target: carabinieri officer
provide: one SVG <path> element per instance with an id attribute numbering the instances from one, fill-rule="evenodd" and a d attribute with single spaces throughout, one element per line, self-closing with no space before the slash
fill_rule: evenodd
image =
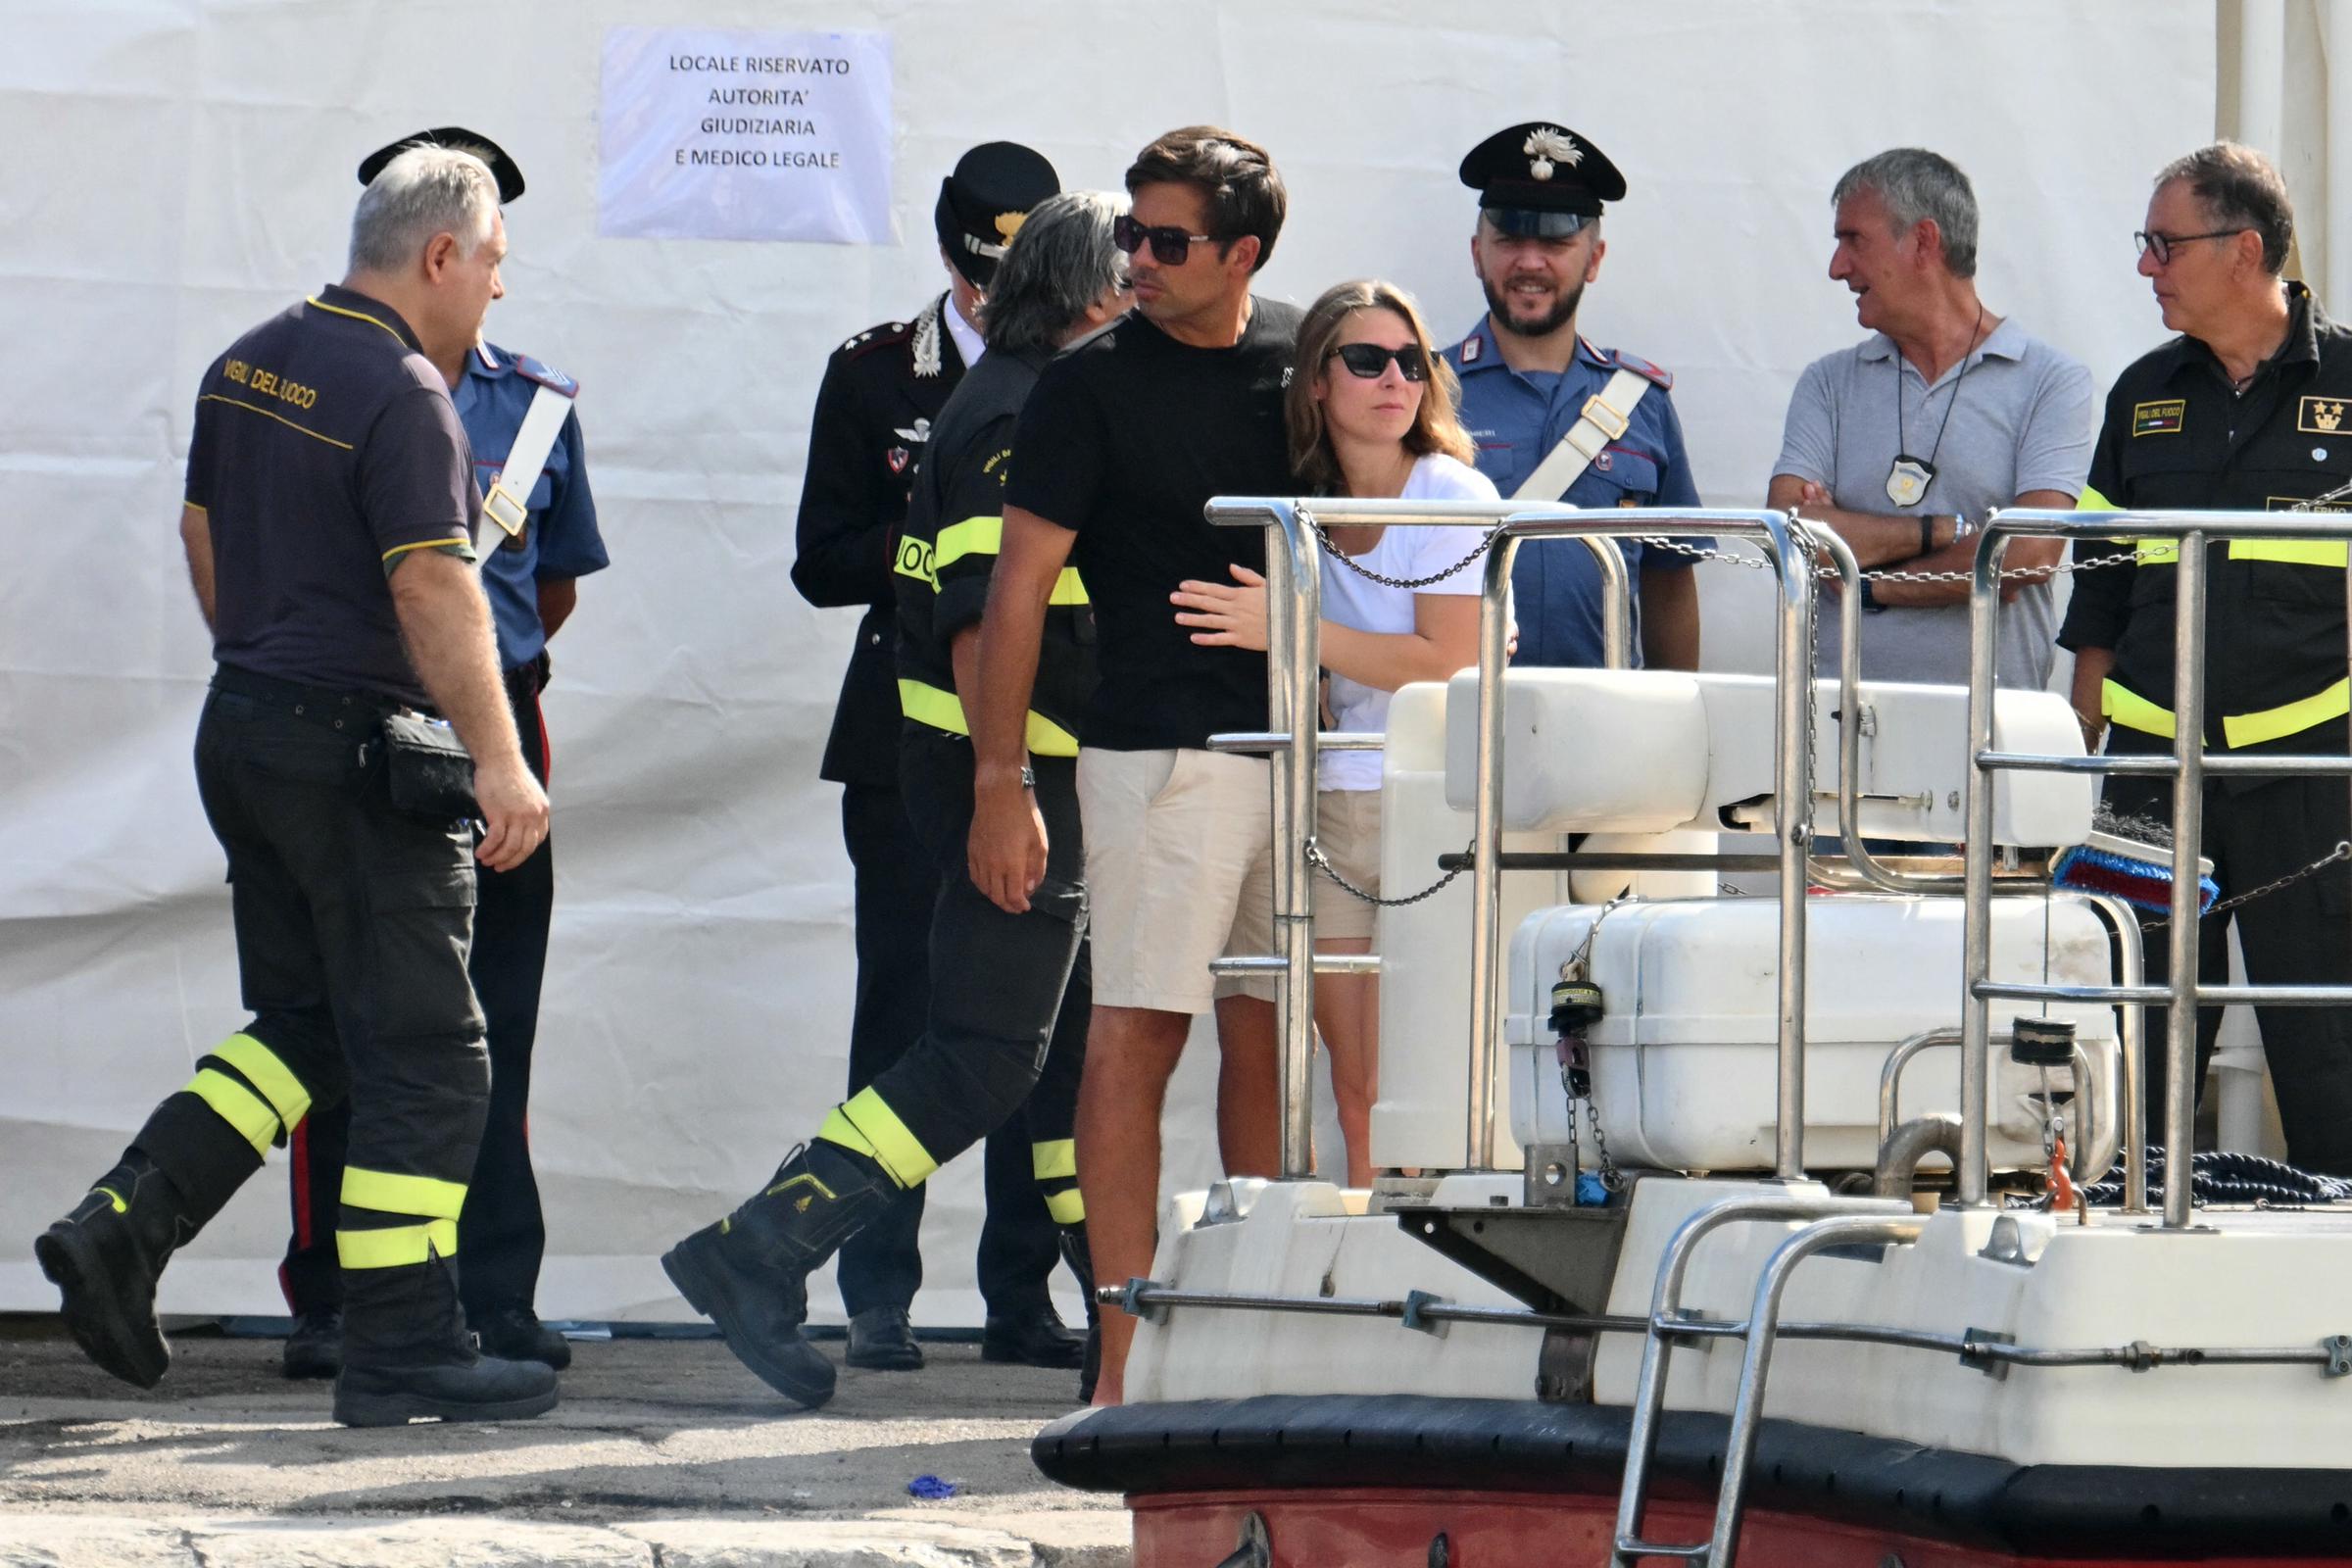
<path id="1" fill-rule="evenodd" d="M 1620 351 L 1597 349 L 1578 333 L 1577 315 L 1586 287 L 1597 278 L 1606 246 L 1599 229 L 1604 203 L 1625 197 L 1625 178 L 1599 148 L 1554 122 L 1510 126 L 1480 143 L 1463 159 L 1458 177 L 1481 196 L 1470 251 L 1490 311 L 1463 340 L 1445 352 L 1460 382 L 1460 416 L 1477 445 L 1476 464 L 1503 497 L 1567 501 L 1582 508 L 1698 506 L 1667 371 Z M 1601 569 L 1581 542 L 1525 545 L 1518 553 L 1513 578 L 1521 664 L 1595 667 L 1603 662 Z M 1619 540 L 1637 593 L 1635 662 L 1658 667 L 1697 668 L 1700 614 L 1690 556 Z"/>
<path id="2" fill-rule="evenodd" d="M 2082 509 L 2288 511 L 2316 501 L 2339 511 L 2352 476 L 2352 330 L 2331 320 L 2302 283 L 2282 280 L 2294 225 L 2284 180 L 2258 151 L 2224 142 L 2182 157 L 2160 172 L 2146 216 L 2138 271 L 2151 282 L 2166 325 L 2181 334 L 2127 368 L 2109 394 Z M 2208 752 L 2343 756 L 2347 749 L 2346 548 L 2344 542 L 2240 538 L 2207 547 L 2204 744 Z M 2110 754 L 2172 752 L 2177 543 L 2140 539 L 2128 565 L 2079 572 L 2059 642 L 2077 653 L 2074 704 L 2093 748 L 2104 726 Z M 2200 845 L 2226 894 L 2245 893 L 2308 869 L 2347 837 L 2347 789 L 2342 777 L 2208 776 Z M 2352 871 L 2338 862 L 2202 923 L 2200 980 L 2218 985 L 2228 978 L 2227 921 L 2237 921 L 2247 977 L 2257 986 L 2352 982 Z M 2352 1176 L 2352 1008 L 2274 1006 L 2256 1009 L 2292 1163 L 2310 1170 Z M 2116 811 L 2170 822 L 2171 781 L 2110 775 L 2103 799 Z M 2150 1128 L 2161 1128 L 2165 1054 L 2149 1051 Z M 2201 1082 L 2223 1009 L 2200 1010 L 2197 1074 Z M 2150 983 L 2163 983 L 2169 953 L 2160 928 L 2144 943 Z M 2077 556 L 2110 554 L 2112 544 L 2077 541 Z"/>
<path id="3" fill-rule="evenodd" d="M 459 1228 L 458 1280 L 469 1327 L 490 1354 L 564 1368 L 571 1358 L 566 1341 L 538 1322 L 533 1298 L 547 1238 L 526 1137 L 526 1105 L 554 896 L 552 837 L 518 866 L 479 874 L 468 970 L 484 1015 L 492 1071 L 488 1117 Z M 576 605 L 576 580 L 610 564 L 598 527 L 571 379 L 523 355 L 477 341 L 451 394 L 471 447 L 477 483 L 486 495 L 503 482 L 526 508 L 522 529 L 481 563 L 506 691 L 526 762 L 544 788 L 549 778 L 548 739 L 538 698 L 548 679 L 547 643 Z M 332 1376 L 339 1364 L 342 1289 L 335 1258 L 334 1215 L 348 1139 L 349 1109 L 341 1104 L 308 1117 L 294 1135 L 293 1234 L 279 1278 L 297 1321 L 282 1361 L 289 1377 Z M 462 126 L 425 130 L 377 150 L 358 166 L 365 185 L 403 150 L 422 144 L 455 148 L 480 158 L 497 178 L 502 206 L 511 206 L 525 189 L 519 168 L 498 144 Z M 535 475 L 505 477 L 519 436 L 545 455 Z"/>
<path id="4" fill-rule="evenodd" d="M 927 929 L 939 889 L 936 869 L 914 839 L 899 788 L 901 710 L 894 660 L 896 598 L 891 567 L 895 535 L 935 418 L 984 346 L 977 315 L 999 260 L 1032 205 L 1059 190 L 1057 176 L 1044 156 L 1016 143 L 991 142 L 967 151 L 943 182 L 933 218 L 950 287 L 907 321 L 892 321 L 856 333 L 831 355 L 817 395 L 799 516 L 793 583 L 812 606 L 863 608 L 819 776 L 843 785 L 843 832 L 854 873 L 857 984 L 847 1084 L 853 1095 L 866 1087 L 922 1033 L 929 1004 L 928 955 L 909 935 Z M 1027 1148 L 1010 1137 L 990 1139 L 986 1155 L 987 1208 L 976 1264 L 991 1318 L 1025 1324 L 1016 1358 L 1043 1365 L 1077 1365 L 1082 1344 L 1053 1316 L 1047 1284 L 1058 1255 L 1055 1230 L 1033 1185 Z M 908 1314 L 923 1273 L 917 1239 L 924 1195 L 917 1186 L 843 1249 L 837 1280 L 850 1321 L 848 1363 L 867 1369 L 910 1370 L 923 1365 Z"/>

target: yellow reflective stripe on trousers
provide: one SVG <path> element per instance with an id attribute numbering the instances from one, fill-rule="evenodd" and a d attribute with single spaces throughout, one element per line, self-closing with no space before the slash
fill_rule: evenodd
<path id="1" fill-rule="evenodd" d="M 185 1089 L 199 1098 L 252 1145 L 257 1153 L 266 1154 L 281 1129 L 276 1113 L 244 1084 L 214 1068 L 200 1070 Z"/>
<path id="2" fill-rule="evenodd" d="M 446 1259 L 457 1255 L 458 1226 L 455 1220 L 439 1219 L 423 1224 L 383 1229 L 338 1229 L 336 1240 L 339 1264 L 346 1269 L 367 1269 L 408 1266 L 426 1263 L 433 1254 Z"/>
<path id="3" fill-rule="evenodd" d="M 1051 1217 L 1055 1223 L 1066 1226 L 1084 1223 L 1086 1216 L 1083 1197 L 1079 1190 L 1072 1188 L 1064 1191 L 1046 1194 L 1046 1202 Z"/>
<path id="4" fill-rule="evenodd" d="M 2238 538 L 2230 541 L 2229 556 L 2231 561 L 2266 562 L 2344 569 L 2347 565 L 2347 549 L 2345 540 L 2260 538 Z"/>
<path id="5" fill-rule="evenodd" d="M 454 1220 L 460 1217 L 467 1189 L 464 1183 L 413 1175 L 380 1171 L 346 1165 L 340 1195 L 342 1203 L 379 1212 Z"/>
<path id="6" fill-rule="evenodd" d="M 282 1128 L 289 1133 L 302 1122 L 312 1102 L 307 1088 L 267 1045 L 251 1035 L 239 1032 L 212 1050 L 211 1054 L 237 1070 L 272 1106 Z"/>
<path id="7" fill-rule="evenodd" d="M 951 734 L 966 735 L 970 734 L 961 704 L 956 693 L 919 681 L 903 677 L 897 682 L 904 716 Z M 1075 758 L 1079 747 L 1075 735 L 1032 710 L 1026 715 L 1024 730 L 1025 750 L 1036 756 Z"/>
<path id="8" fill-rule="evenodd" d="M 830 1130 L 837 1116 L 864 1142 L 863 1150 L 904 1189 L 917 1186 L 939 1167 L 931 1155 L 870 1085 L 838 1107 L 825 1125 Z M 858 1146 L 821 1129 L 819 1136 L 852 1148 Z"/>
<path id="9" fill-rule="evenodd" d="M 2223 717 L 2225 745 L 2235 749 L 2282 739 L 2352 711 L 2352 679 L 2338 681 L 2318 694 L 2267 710 Z M 2169 739 L 2177 738 L 2177 721 L 2174 713 L 2109 679 L 2102 684 L 2102 711 L 2121 726 Z"/>
<path id="10" fill-rule="evenodd" d="M 1075 1146 L 1073 1138 L 1032 1143 L 1033 1176 L 1039 1181 L 1076 1177 Z"/>

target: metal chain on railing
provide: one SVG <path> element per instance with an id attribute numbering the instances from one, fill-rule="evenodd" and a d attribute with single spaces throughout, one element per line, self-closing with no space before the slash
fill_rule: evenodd
<path id="1" fill-rule="evenodd" d="M 2000 573 L 2001 581 L 2042 581 L 2059 576 L 2137 562 L 2136 549 L 2072 562 L 2061 562 L 2047 567 L 2016 567 Z M 1712 561 L 1752 569 L 1769 569 L 1769 563 L 1759 556 L 1740 554 L 1710 547 L 1694 546 L 1659 536 L 1636 536 L 1644 546 L 1664 550 L 1699 561 Z M 1859 576 L 1874 582 L 1965 583 L 1973 581 L 1973 570 L 1910 571 L 1894 568 L 1878 568 L 1859 571 Z M 1836 580 L 1838 574 L 1834 566 L 1817 566 L 1816 575 L 1826 580 Z"/>
<path id="2" fill-rule="evenodd" d="M 1419 903 L 1437 894 L 1460 876 L 1466 864 L 1446 872 L 1439 880 L 1411 895 L 1394 898 L 1385 898 L 1356 887 L 1339 872 L 1322 851 L 1317 841 L 1311 837 L 1305 841 L 1304 856 L 1307 862 L 1348 893 L 1365 903 L 1384 907 L 1400 907 Z M 1475 852 L 1474 839 L 1465 848 L 1465 857 Z"/>
<path id="3" fill-rule="evenodd" d="M 2209 917 L 2242 906 L 2300 882 L 2340 861 L 2352 860 L 2352 842 L 2340 841 L 2329 853 L 2300 868 L 2244 893 L 2217 902 L 2199 917 Z M 2170 914 L 2142 921 L 2142 929 L 2155 929 L 2170 925 Z"/>
<path id="4" fill-rule="evenodd" d="M 1340 549 L 1320 520 L 1309 508 L 1300 507 L 1296 514 L 1314 531 L 1327 556 L 1336 560 L 1360 576 L 1388 587 L 1408 590 L 1429 586 L 1445 580 L 1480 559 L 1493 547 L 1499 535 L 1500 523 L 1486 532 L 1480 544 L 1459 562 L 1436 573 L 1418 578 L 1396 578 L 1373 570 Z"/>

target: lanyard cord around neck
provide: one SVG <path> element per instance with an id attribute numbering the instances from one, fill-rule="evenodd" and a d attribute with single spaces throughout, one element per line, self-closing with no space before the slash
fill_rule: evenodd
<path id="1" fill-rule="evenodd" d="M 1964 353 L 1962 367 L 1953 386 L 1934 446 L 1924 461 L 1931 473 L 1931 484 L 1936 456 L 1952 416 L 1962 384 L 1977 360 L 1970 357 L 1978 348 L 1977 334 L 1983 332 L 1985 311 L 1981 305 L 1969 347 Z M 1904 419 L 1901 399 L 1901 377 L 1904 362 L 1899 346 L 1893 360 L 1897 380 L 1898 458 L 1908 456 L 1908 445 L 1904 430 Z"/>

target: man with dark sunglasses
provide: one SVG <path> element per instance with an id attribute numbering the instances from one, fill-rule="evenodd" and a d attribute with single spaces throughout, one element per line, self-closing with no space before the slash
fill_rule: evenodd
<path id="1" fill-rule="evenodd" d="M 1063 567 L 1074 559 L 1096 610 L 1100 684 L 1081 720 L 1077 776 L 1093 918 L 1094 1002 L 1076 1129 L 1076 1158 L 1097 1279 L 1119 1280 L 1148 1273 L 1153 1251 L 1162 1101 L 1194 1017 L 1212 1008 L 1210 961 L 1224 952 L 1264 953 L 1272 939 L 1268 763 L 1208 751 L 1210 734 L 1266 725 L 1266 664 L 1263 654 L 1193 645 L 1169 599 L 1186 578 L 1228 580 L 1232 565 L 1264 566 L 1259 531 L 1209 527 L 1202 507 L 1212 495 L 1291 492 L 1282 409 L 1300 313 L 1250 292 L 1282 225 L 1288 197 L 1265 150 L 1226 130 L 1191 125 L 1147 146 L 1125 175 L 1133 212 L 1113 237 L 1128 252 L 1137 311 L 1045 370 L 1016 427 L 1000 556 L 981 631 L 977 700 L 967 704 L 975 761 L 975 808 L 968 855 L 973 883 L 1003 909 L 1024 912 L 1048 870 L 1048 835 L 1028 784 L 1023 721 L 1036 675 L 1041 628 Z M 1273 1173 L 1272 1061 L 1228 1062 L 1223 1085 L 1249 1085 L 1250 1103 L 1220 1092 L 1220 1142 L 1229 1173 Z M 1133 1319 L 1104 1312 L 1098 1403 L 1119 1402 Z"/>
<path id="2" fill-rule="evenodd" d="M 2258 150 L 2223 141 L 2178 159 L 2156 175 L 2137 266 L 2175 337 L 2126 368 L 2108 395 L 2081 507 L 2139 511 L 2340 509 L 2352 474 L 2352 328 L 2332 320 L 2303 282 L 2285 280 L 2295 225 L 2285 179 Z M 2345 545 L 2339 541 L 2243 538 L 2208 546 L 2203 744 L 2209 754 L 2343 756 L 2347 747 Z M 2236 922 L 2248 981 L 2258 985 L 2345 985 L 2352 943 L 2352 871 L 2323 861 L 2347 836 L 2346 787 L 2340 777 L 2207 775 L 2200 846 L 2226 891 L 2243 893 L 2278 880 L 2288 884 L 2202 923 L 2199 950 L 2205 984 L 2227 980 L 2227 924 Z M 2076 653 L 2073 700 L 2089 744 L 2119 755 L 2173 752 L 2177 544 L 2141 538 L 2129 565 L 2079 572 L 2058 641 Z M 2292 1164 L 2315 1171 L 2352 1175 L 2352 1008 L 2264 1006 L 2256 1014 Z M 2109 776 L 2102 799 L 2120 813 L 2170 821 L 2172 785 L 2167 778 Z M 2165 930 L 2150 926 L 2143 942 L 2149 984 L 2163 984 L 2170 959 Z M 2219 1031 L 2221 1008 L 2200 1008 L 2195 1078 L 2200 1085 Z M 2149 1126 L 2158 1127 L 2166 1091 L 2163 1052 L 2148 1053 Z M 2129 539 L 2077 542 L 2078 560 L 2134 547 Z"/>
<path id="3" fill-rule="evenodd" d="M 1470 252 L 1490 308 L 1475 329 L 1445 353 L 1459 381 L 1461 417 L 1477 446 L 1477 466 L 1504 496 L 1596 508 L 1648 506 L 1695 508 L 1699 503 L 1665 370 L 1620 351 L 1597 349 L 1578 333 L 1577 317 L 1586 287 L 1597 278 L 1605 249 L 1599 226 L 1604 203 L 1625 197 L 1626 180 L 1609 159 L 1587 139 L 1548 121 L 1513 125 L 1484 140 L 1463 159 L 1458 177 L 1481 197 Z M 1591 667 L 1604 663 L 1602 583 L 1598 565 L 1584 545 L 1522 549 L 1512 573 L 1519 636 L 1516 663 Z M 1620 540 L 1637 592 L 1637 661 L 1652 666 L 1696 669 L 1701 635 L 1692 557 Z"/>

